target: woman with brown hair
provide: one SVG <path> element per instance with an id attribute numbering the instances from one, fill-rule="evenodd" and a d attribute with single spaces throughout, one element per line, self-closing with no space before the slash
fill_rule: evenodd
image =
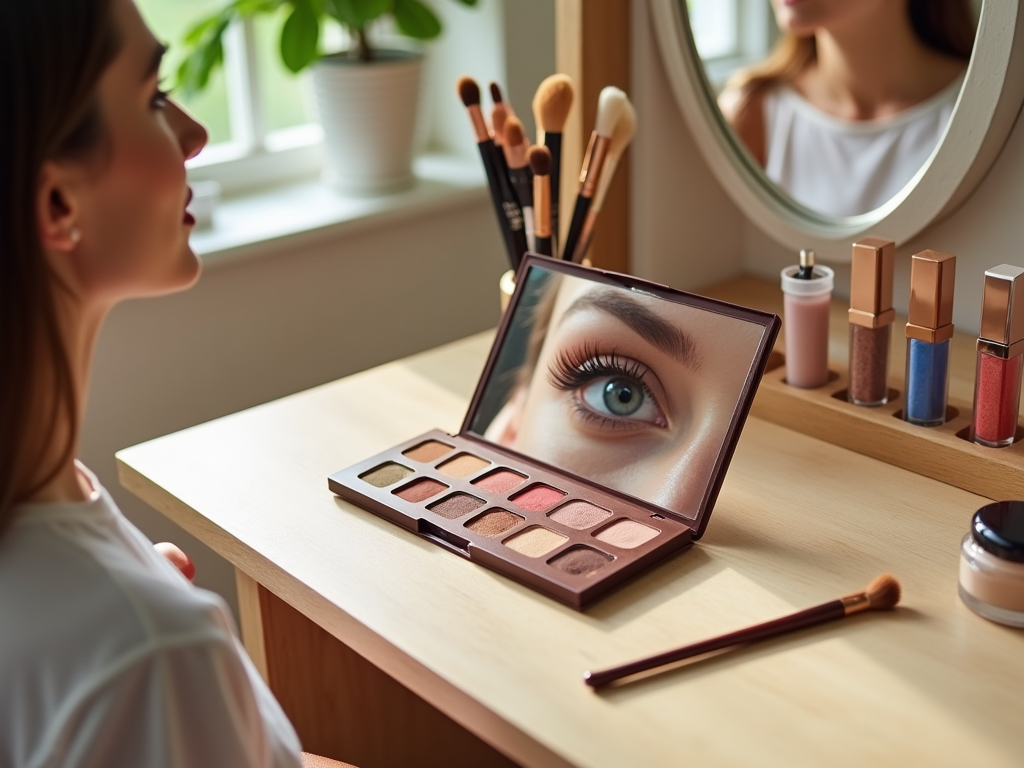
<path id="1" fill-rule="evenodd" d="M 767 176 L 798 202 L 826 215 L 849 216 L 873 210 L 892 198 L 912 179 L 940 141 L 956 101 L 976 33 L 969 0 L 771 0 L 782 38 L 767 61 L 735 74 L 718 100 L 724 116 Z"/>
<path id="2" fill-rule="evenodd" d="M 206 144 L 206 131 L 176 106 L 158 86 L 158 69 L 163 52 L 130 0 L 19 0 L 0 4 L 0 324 L 0 681 L 5 713 L 0 720 L 0 766 L 264 766 L 300 766 L 299 741 L 283 713 L 235 639 L 227 607 L 216 595 L 193 587 L 120 513 L 94 476 L 74 459 L 94 344 L 107 313 L 121 300 L 182 290 L 197 280 L 200 264 L 188 244 L 192 223 L 184 163 Z"/>

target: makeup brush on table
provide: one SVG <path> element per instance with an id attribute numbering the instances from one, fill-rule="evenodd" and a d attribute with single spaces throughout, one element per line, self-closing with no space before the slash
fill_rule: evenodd
<path id="1" fill-rule="evenodd" d="M 561 258 L 567 260 L 572 258 L 580 238 L 593 196 L 596 192 L 611 141 L 611 137 L 628 101 L 625 92 L 612 86 L 607 86 L 600 92 L 594 129 L 584 159 L 580 175 L 580 190 L 578 194 L 568 235 L 561 253 Z"/>
<path id="2" fill-rule="evenodd" d="M 872 581 L 865 590 L 771 621 L 609 669 L 583 673 L 586 684 L 596 689 L 620 679 L 665 665 L 726 648 L 776 637 L 794 631 L 844 617 L 867 610 L 890 610 L 900 601 L 901 591 L 898 581 L 890 574 L 883 574 Z"/>
<path id="3" fill-rule="evenodd" d="M 534 248 L 535 223 L 533 213 L 533 179 L 527 155 L 528 149 L 522 122 L 511 115 L 506 122 L 503 140 L 503 149 L 508 168 L 508 175 L 521 208 L 525 226 L 527 243 L 530 250 Z"/>
<path id="4" fill-rule="evenodd" d="M 517 270 L 527 248 L 522 213 L 507 176 L 499 164 L 500 153 L 489 135 L 480 105 L 480 88 L 472 78 L 464 77 L 459 79 L 457 86 L 459 96 L 467 110 L 482 159 L 499 225 L 504 236 L 512 269 Z"/>
<path id="5" fill-rule="evenodd" d="M 589 249 L 593 235 L 593 231 L 615 173 L 619 161 L 631 142 L 636 132 L 636 112 L 632 104 L 628 101 L 614 130 L 605 163 L 594 199 L 589 209 L 575 254 L 570 254 L 569 258 L 578 263 L 583 261 Z"/>
<path id="6" fill-rule="evenodd" d="M 547 147 L 551 154 L 551 222 L 553 242 L 553 256 L 558 254 L 557 244 L 559 240 L 559 222 L 561 147 L 563 130 L 573 103 L 574 94 L 572 81 L 569 76 L 562 74 L 555 74 L 542 81 L 535 94 L 532 104 L 537 130 L 537 142 Z"/>
<path id="7" fill-rule="evenodd" d="M 551 150 L 544 146 L 534 146 L 529 149 L 528 156 L 529 162 L 533 175 L 533 192 L 535 231 L 535 241 L 533 250 L 542 255 L 552 256 L 552 197 L 550 173 L 552 162 Z"/>

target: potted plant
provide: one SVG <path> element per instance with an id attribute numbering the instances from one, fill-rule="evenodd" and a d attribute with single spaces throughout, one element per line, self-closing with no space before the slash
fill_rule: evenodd
<path id="1" fill-rule="evenodd" d="M 280 34 L 280 54 L 285 67 L 295 74 L 311 66 L 320 121 L 323 128 L 328 161 L 327 180 L 339 190 L 353 192 L 382 192 L 400 189 L 412 183 L 412 156 L 423 56 L 408 50 L 378 48 L 371 44 L 369 30 L 373 23 L 390 17 L 397 32 L 415 40 L 431 40 L 440 35 L 443 26 L 431 8 L 419 0 L 230 0 L 221 10 L 197 23 L 184 37 L 188 54 L 177 72 L 178 85 L 187 95 L 204 89 L 211 74 L 223 62 L 223 36 L 232 23 L 255 15 L 276 13 L 283 7 L 288 12 Z M 348 51 L 321 53 L 320 32 L 329 20 L 337 21 L 347 32 L 352 45 Z M 478 0 L 455 0 L 465 6 L 475 6 Z"/>

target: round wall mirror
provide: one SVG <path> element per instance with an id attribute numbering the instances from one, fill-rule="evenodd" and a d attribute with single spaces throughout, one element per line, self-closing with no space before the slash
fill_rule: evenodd
<path id="1" fill-rule="evenodd" d="M 1017 0 L 942 0 L 950 15 L 937 19 L 934 0 L 906 0 L 900 7 L 918 68 L 903 101 L 888 99 L 885 112 L 867 116 L 852 114 L 840 100 L 829 101 L 831 93 L 820 72 L 844 54 L 851 60 L 857 48 L 830 27 L 825 38 L 813 28 L 859 4 L 820 0 L 651 0 L 655 32 L 672 89 L 694 138 L 718 180 L 748 219 L 776 240 L 791 249 L 810 248 L 834 263 L 850 261 L 850 243 L 870 233 L 903 243 L 957 208 L 985 175 L 1002 148 L 1024 100 L 1024 21 Z M 891 13 L 897 2 L 874 2 L 880 13 Z M 869 53 L 883 35 L 864 44 Z"/>

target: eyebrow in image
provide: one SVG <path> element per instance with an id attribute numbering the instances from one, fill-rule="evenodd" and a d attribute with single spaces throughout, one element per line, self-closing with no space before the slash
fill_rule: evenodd
<path id="1" fill-rule="evenodd" d="M 616 289 L 606 290 L 599 289 L 590 291 L 576 299 L 563 315 L 562 320 L 576 312 L 587 309 L 596 309 L 614 316 L 651 344 L 695 371 L 700 367 L 700 360 L 693 338 L 684 331 L 667 322 L 658 315 L 631 297 Z"/>
<path id="2" fill-rule="evenodd" d="M 144 76 L 143 81 L 147 80 L 159 71 L 163 58 L 168 50 L 168 46 L 163 44 L 157 44 L 154 49 L 149 65 Z"/>

